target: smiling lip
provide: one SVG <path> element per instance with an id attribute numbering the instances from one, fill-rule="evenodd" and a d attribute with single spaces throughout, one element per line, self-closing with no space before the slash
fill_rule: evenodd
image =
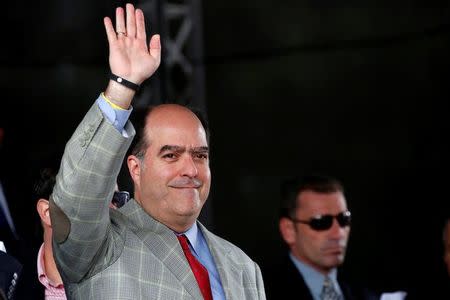
<path id="1" fill-rule="evenodd" d="M 196 189 L 201 187 L 203 183 L 202 181 L 196 178 L 178 178 L 168 183 L 168 186 L 172 188 L 183 189 Z"/>
<path id="2" fill-rule="evenodd" d="M 170 187 L 178 189 L 196 189 L 200 187 L 201 186 L 170 186 Z"/>
<path id="3" fill-rule="evenodd" d="M 325 254 L 326 253 L 333 254 L 340 254 L 344 253 L 344 248 L 342 247 L 335 247 L 331 248 L 328 248 L 324 249 Z"/>

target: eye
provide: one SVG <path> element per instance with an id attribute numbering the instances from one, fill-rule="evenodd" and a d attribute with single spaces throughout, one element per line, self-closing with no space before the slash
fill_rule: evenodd
<path id="1" fill-rule="evenodd" d="M 195 158 L 200 160 L 204 160 L 208 159 L 208 154 L 206 153 L 198 153 L 194 155 Z"/>
<path id="2" fill-rule="evenodd" d="M 176 158 L 176 154 L 174 153 L 167 153 L 163 155 L 162 158 L 165 159 L 171 160 Z"/>

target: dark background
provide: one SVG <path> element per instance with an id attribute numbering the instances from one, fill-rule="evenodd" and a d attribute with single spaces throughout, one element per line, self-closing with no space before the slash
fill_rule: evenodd
<path id="1" fill-rule="evenodd" d="M 227 1 L 205 0 L 203 4 L 203 17 L 207 112 L 212 131 L 211 148 L 211 167 L 213 176 L 210 219 L 213 231 L 238 245 L 259 263 L 272 261 L 284 250 L 277 229 L 277 212 L 280 182 L 287 177 L 314 171 L 334 175 L 343 182 L 354 219 L 344 272 L 378 290 L 406 289 L 443 274 L 442 249 L 442 230 L 445 217 L 449 215 L 449 138 L 450 1 L 365 1 L 344 0 L 272 1 L 267 0 Z M 35 213 L 34 206 L 28 199 L 34 170 L 60 151 L 78 122 L 108 81 L 107 45 L 102 20 L 105 15 L 113 15 L 114 7 L 126 1 L 49 0 L 32 3 L 7 3 L 2 18 L 0 125 L 5 128 L 5 139 L 2 151 L 1 177 L 9 196 L 19 229 L 26 236 Z"/>

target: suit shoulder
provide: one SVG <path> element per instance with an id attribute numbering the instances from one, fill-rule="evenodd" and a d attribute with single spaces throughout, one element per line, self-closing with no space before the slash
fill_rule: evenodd
<path id="1" fill-rule="evenodd" d="M 13 297 L 16 287 L 17 282 L 19 281 L 19 277 L 22 271 L 22 264 L 18 260 L 2 251 L 0 251 L 0 290 L 4 292 L 8 299 Z"/>
<path id="2" fill-rule="evenodd" d="M 230 242 L 222 238 L 206 229 L 203 225 L 199 225 L 202 231 L 204 236 L 207 241 L 210 248 L 216 248 L 211 251 L 217 250 L 225 254 L 229 257 L 234 258 L 238 263 L 242 264 L 254 263 L 254 261 L 241 249 L 237 246 Z"/>

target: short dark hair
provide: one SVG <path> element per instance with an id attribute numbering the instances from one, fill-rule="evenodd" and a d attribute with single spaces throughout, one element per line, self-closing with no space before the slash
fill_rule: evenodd
<path id="1" fill-rule="evenodd" d="M 32 200 L 36 203 L 41 199 L 49 200 L 56 182 L 57 169 L 49 167 L 44 167 L 46 168 L 36 169 L 35 171 L 33 183 L 32 194 Z M 39 214 L 35 213 L 34 216 L 34 222 L 35 224 L 33 232 L 34 237 L 40 241 L 42 237 L 43 233 L 43 229 L 41 225 L 41 220 Z"/>
<path id="2" fill-rule="evenodd" d="M 148 115 L 158 106 L 152 105 L 144 109 L 137 110 L 130 115 L 130 120 L 136 130 L 136 135 L 130 147 L 129 154 L 134 155 L 140 159 L 142 159 L 145 155 L 146 150 L 149 146 L 149 142 L 146 138 L 145 132 L 147 120 Z M 189 106 L 184 106 L 189 110 L 196 115 L 196 116 L 200 121 L 205 131 L 208 144 L 209 144 L 210 135 L 209 130 L 208 122 L 203 111 L 197 108 Z"/>
<path id="3" fill-rule="evenodd" d="M 53 190 L 54 186 L 56 182 L 56 178 L 57 170 L 56 170 L 52 168 L 44 168 L 40 170 L 39 175 L 34 184 L 33 189 L 33 197 L 35 201 L 36 201 L 42 198 L 48 200 Z"/>
<path id="4" fill-rule="evenodd" d="M 282 183 L 281 190 L 281 197 L 280 218 L 284 217 L 292 219 L 295 215 L 295 212 L 298 207 L 297 199 L 299 194 L 305 191 L 312 191 L 318 193 L 326 193 L 324 194 L 339 192 L 344 193 L 343 184 L 335 178 L 328 176 L 317 174 L 314 174 L 301 177 L 290 178 Z"/>

